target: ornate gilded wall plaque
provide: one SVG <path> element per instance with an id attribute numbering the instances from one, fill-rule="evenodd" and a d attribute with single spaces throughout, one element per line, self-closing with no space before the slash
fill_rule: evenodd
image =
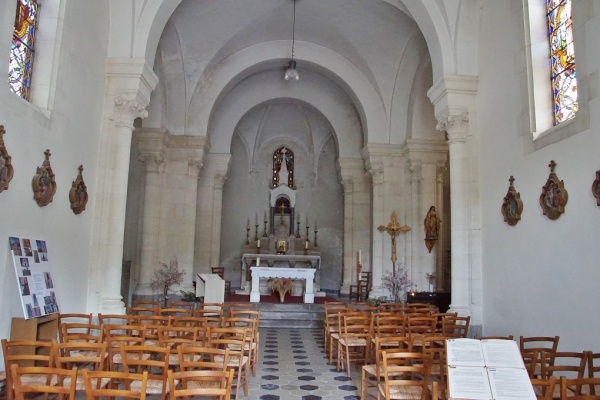
<path id="1" fill-rule="evenodd" d="M 501 208 L 501 212 L 504 217 L 504 221 L 508 224 L 512 226 L 516 225 L 521 218 L 521 214 L 523 210 L 523 203 L 520 197 L 520 193 L 516 191 L 513 185 L 514 181 L 514 177 L 510 175 L 509 182 L 509 187 L 506 195 L 504 198 Z"/>
<path id="2" fill-rule="evenodd" d="M 14 171 L 11 162 L 11 157 L 8 153 L 4 144 L 3 135 L 6 133 L 3 125 L 0 125 L 0 192 L 8 188 L 8 186 L 13 177 Z"/>
<path id="3" fill-rule="evenodd" d="M 36 174 L 32 180 L 32 186 L 34 194 L 34 199 L 40 207 L 48 205 L 53 199 L 53 197 L 56 192 L 56 187 L 55 176 L 52 170 L 49 159 L 51 154 L 49 149 L 44 152 L 45 158 L 41 167 L 37 167 Z"/>
<path id="4" fill-rule="evenodd" d="M 86 207 L 88 201 L 88 197 L 87 188 L 84 181 L 82 175 L 83 167 L 81 164 L 78 169 L 79 171 L 78 175 L 75 181 L 72 182 L 72 187 L 69 192 L 69 199 L 72 211 L 77 215 L 84 211 Z"/>
<path id="5" fill-rule="evenodd" d="M 592 192 L 597 201 L 597 205 L 600 206 L 600 170 L 596 171 L 596 178 L 593 183 L 592 186 Z"/>
<path id="6" fill-rule="evenodd" d="M 565 207 L 568 200 L 568 193 L 564 186 L 564 182 L 559 179 L 554 171 L 557 164 L 552 160 L 549 165 L 551 172 L 545 185 L 543 186 L 541 196 L 540 194 L 539 202 L 544 214 L 551 220 L 555 220 L 559 218 L 561 214 L 565 212 Z"/>

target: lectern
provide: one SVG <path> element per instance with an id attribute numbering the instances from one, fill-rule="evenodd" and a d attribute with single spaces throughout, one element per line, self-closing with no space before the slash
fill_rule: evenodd
<path id="1" fill-rule="evenodd" d="M 219 275 L 215 274 L 197 274 L 199 278 L 196 283 L 196 297 L 204 297 L 204 303 L 224 303 L 225 282 Z"/>

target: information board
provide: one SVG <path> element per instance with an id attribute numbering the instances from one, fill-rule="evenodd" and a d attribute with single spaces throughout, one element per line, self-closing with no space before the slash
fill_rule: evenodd
<path id="1" fill-rule="evenodd" d="M 25 320 L 26 319 L 43 316 L 51 314 L 59 313 L 59 307 L 51 269 L 50 258 L 45 240 L 29 238 L 9 237 L 9 244 L 13 260 Z"/>

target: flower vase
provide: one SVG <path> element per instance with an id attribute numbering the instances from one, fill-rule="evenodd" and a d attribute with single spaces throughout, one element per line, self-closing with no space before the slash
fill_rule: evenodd
<path id="1" fill-rule="evenodd" d="M 406 307 L 407 305 L 407 299 L 408 293 L 406 289 L 402 289 L 399 291 L 398 300 L 399 300 L 398 302 L 402 304 L 402 307 Z"/>
<path id="2" fill-rule="evenodd" d="M 284 303 L 285 296 L 287 292 L 287 290 L 281 290 L 279 291 L 278 291 L 280 299 L 280 302 L 283 303 Z"/>

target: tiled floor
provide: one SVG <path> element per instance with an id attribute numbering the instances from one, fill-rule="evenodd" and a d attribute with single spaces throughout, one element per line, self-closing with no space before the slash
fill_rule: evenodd
<path id="1" fill-rule="evenodd" d="M 360 399 L 360 369 L 356 366 L 352 366 L 351 377 L 348 377 L 345 371 L 336 371 L 335 365 L 329 365 L 323 349 L 323 329 L 291 329 L 261 328 L 260 333 L 261 355 L 258 366 L 256 376 L 250 378 L 248 399 L 271 400 L 317 400 L 321 399 L 354 400 Z M 240 399 L 244 398 L 240 392 Z"/>

